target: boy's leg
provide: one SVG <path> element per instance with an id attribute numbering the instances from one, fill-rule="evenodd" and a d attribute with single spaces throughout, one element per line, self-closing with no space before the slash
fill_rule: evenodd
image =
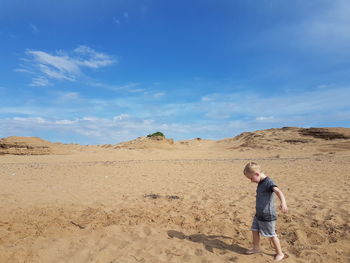
<path id="1" fill-rule="evenodd" d="M 258 231 L 252 231 L 253 239 L 253 249 L 256 251 L 260 251 L 260 235 Z"/>
<path id="2" fill-rule="evenodd" d="M 253 239 L 253 248 L 246 251 L 246 254 L 250 254 L 259 253 L 260 251 L 260 235 L 258 231 L 254 231 L 253 229 L 252 233 Z"/>
<path id="3" fill-rule="evenodd" d="M 277 236 L 273 236 L 275 237 L 271 237 L 271 240 L 273 244 L 276 251 L 275 261 L 279 261 L 283 259 L 284 257 L 284 253 L 283 255 L 281 247 L 280 242 Z"/>
<path id="4" fill-rule="evenodd" d="M 250 254 L 259 253 L 260 251 L 260 239 L 259 226 L 257 218 L 254 216 L 251 228 L 252 232 L 253 244 L 253 248 L 246 251 L 246 254 Z"/>

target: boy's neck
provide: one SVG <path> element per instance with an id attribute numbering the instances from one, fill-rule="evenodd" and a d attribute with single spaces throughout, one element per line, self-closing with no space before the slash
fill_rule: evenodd
<path id="1" fill-rule="evenodd" d="M 263 173 L 259 173 L 260 181 L 260 182 L 266 178 L 267 176 Z"/>

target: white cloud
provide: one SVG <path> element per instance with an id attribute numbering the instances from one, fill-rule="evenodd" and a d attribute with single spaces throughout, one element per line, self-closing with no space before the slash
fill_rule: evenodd
<path id="1" fill-rule="evenodd" d="M 71 81 L 75 81 L 76 77 L 76 75 L 78 75 L 79 71 L 74 74 L 68 71 L 56 70 L 55 68 L 47 66 L 48 65 L 39 64 L 38 66 L 41 72 L 48 77 L 52 79 L 65 80 Z"/>
<path id="2" fill-rule="evenodd" d="M 73 60 L 77 65 L 92 68 L 98 68 L 108 66 L 113 64 L 117 61 L 109 55 L 105 54 L 106 53 L 97 52 L 91 48 L 86 46 L 80 45 L 82 46 L 80 46 L 74 50 L 74 52 L 82 56 Z"/>
<path id="3" fill-rule="evenodd" d="M 113 121 L 120 121 L 130 118 L 130 115 L 126 114 L 120 114 L 120 115 L 113 117 Z"/>
<path id="4" fill-rule="evenodd" d="M 105 89 L 114 91 L 119 92 L 139 93 L 146 91 L 142 88 L 137 88 L 142 84 L 138 83 L 129 83 L 122 85 L 113 85 L 107 84 L 100 82 L 90 82 L 89 85 L 96 87 L 100 87 Z"/>
<path id="5" fill-rule="evenodd" d="M 43 77 L 36 77 L 38 78 L 33 78 L 32 81 L 33 82 L 29 85 L 32 86 L 48 86 L 50 84 L 47 78 Z"/>
<path id="6" fill-rule="evenodd" d="M 22 60 L 25 64 L 20 65 L 20 67 L 14 71 L 27 73 L 32 72 L 37 75 L 34 79 L 42 79 L 44 78 L 54 80 L 61 80 L 74 81 L 82 75 L 83 68 L 97 69 L 103 67 L 109 66 L 117 62 L 112 56 L 104 53 L 98 52 L 89 47 L 81 45 L 74 50 L 71 55 L 68 54 L 64 51 L 58 51 L 53 54 L 38 50 L 28 50 L 24 53 L 28 56 Z"/>
<path id="7" fill-rule="evenodd" d="M 38 27 L 37 26 L 33 24 L 29 24 L 29 26 L 32 32 L 34 33 L 38 33 L 39 31 Z"/>
<path id="8" fill-rule="evenodd" d="M 208 96 L 205 96 L 201 98 L 201 101 L 206 102 L 210 101 L 213 99 Z"/>
<path id="9" fill-rule="evenodd" d="M 80 94 L 77 92 L 69 92 L 62 94 L 60 97 L 61 100 L 64 101 L 69 101 L 76 100 L 80 99 Z"/>
<path id="10" fill-rule="evenodd" d="M 44 68 L 46 68 L 51 67 L 53 70 L 65 73 L 76 75 L 80 73 L 80 69 L 77 64 L 73 59 L 66 55 L 52 55 L 48 53 L 41 51 L 29 50 L 25 52 L 28 56 L 33 58 L 34 62 L 35 62 L 40 66 L 44 66 Z"/>
<path id="11" fill-rule="evenodd" d="M 121 24 L 120 20 L 115 17 L 113 17 L 113 22 L 116 24 L 120 25 Z"/>
<path id="12" fill-rule="evenodd" d="M 323 13 L 315 15 L 312 20 L 308 20 L 303 24 L 305 31 L 305 35 L 309 36 L 312 41 L 315 41 L 315 44 L 321 42 L 328 45 L 339 44 L 343 43 L 345 48 L 350 42 L 350 2 L 346 0 L 338 0 L 330 2 L 329 8 L 326 8 Z"/>
<path id="13" fill-rule="evenodd" d="M 216 130 L 218 126 L 203 124 L 194 124 L 166 123 L 151 119 L 145 119 L 135 118 L 127 114 L 122 114 L 112 118 L 85 117 L 73 119 L 66 119 L 50 120 L 49 118 L 33 117 L 24 118 L 22 117 L 16 117 L 8 119 L 0 119 L 0 137 L 15 135 L 21 136 L 31 134 L 36 136 L 43 137 L 39 134 L 44 134 L 47 132 L 53 132 L 56 134 L 66 135 L 66 140 L 54 139 L 64 142 L 70 142 L 68 138 L 76 137 L 82 138 L 77 143 L 101 144 L 102 143 L 116 143 L 134 139 L 140 136 L 145 136 L 151 132 L 160 131 L 164 131 L 167 137 L 173 137 L 174 134 L 188 134 L 193 133 L 198 134 L 203 137 L 203 132 Z"/>
<path id="14" fill-rule="evenodd" d="M 309 2 L 301 2 L 297 5 L 299 9 L 293 10 L 298 18 L 296 21 L 291 21 L 288 23 L 276 24 L 276 26 L 270 28 L 262 34 L 263 40 L 268 42 L 267 44 L 277 49 L 282 49 L 286 48 L 299 51 L 322 54 L 328 53 L 334 56 L 341 54 L 348 54 L 348 47 L 350 43 L 350 1 L 346 0 L 334 0 L 332 1 L 322 1 L 317 5 L 309 5 Z M 309 6 L 313 6 L 308 13 L 304 12 Z"/>
<path id="15" fill-rule="evenodd" d="M 49 102 L 50 106 L 40 106 L 1 107 L 0 114 L 14 117 L 0 120 L 0 136 L 20 135 L 31 134 L 38 137 L 48 131 L 55 135 L 65 134 L 67 138 L 81 138 L 79 143 L 115 143 L 136 138 L 158 130 L 164 132 L 168 136 L 177 140 L 197 137 L 217 139 L 234 136 L 240 132 L 269 128 L 287 126 L 300 126 L 305 127 L 316 126 L 344 126 L 350 124 L 350 111 L 348 99 L 350 95 L 350 88 L 332 85 L 314 89 L 306 92 L 292 93 L 269 97 L 246 93 L 235 93 L 229 94 L 219 93 L 204 95 L 212 99 L 205 101 L 201 97 L 196 101 L 185 103 L 174 103 L 162 104 L 153 100 L 145 101 L 143 96 L 139 98 L 115 98 L 107 100 L 85 99 L 75 92 L 59 93 Z M 82 111 L 84 115 L 76 116 Z"/>
<path id="16" fill-rule="evenodd" d="M 118 91 L 124 90 L 126 91 L 130 91 L 134 90 L 138 85 L 139 87 L 139 83 L 130 83 L 125 85 L 114 87 L 111 89 Z"/>
<path id="17" fill-rule="evenodd" d="M 268 122 L 275 121 L 275 118 L 272 116 L 264 117 L 266 116 L 259 116 L 261 117 L 256 117 L 256 120 L 259 121 L 264 122 Z"/>
<path id="18" fill-rule="evenodd" d="M 18 68 L 13 71 L 18 72 L 25 73 L 34 74 L 34 72 L 24 68 Z"/>
<path id="19" fill-rule="evenodd" d="M 89 117 L 84 117 L 81 119 L 80 120 L 82 121 L 95 122 L 99 120 L 103 120 L 96 117 L 87 116 Z"/>
<path id="20" fill-rule="evenodd" d="M 155 98 L 160 98 L 164 96 L 165 96 L 165 92 L 158 92 L 153 95 Z"/>
<path id="21" fill-rule="evenodd" d="M 76 120 L 59 120 L 52 122 L 55 124 L 61 125 L 60 124 L 64 125 L 68 125 L 73 124 L 77 122 Z"/>
<path id="22" fill-rule="evenodd" d="M 19 117 L 14 117 L 13 120 L 23 122 L 35 123 L 40 124 L 46 123 L 48 122 L 44 119 L 40 117 L 31 117 L 27 118 Z"/>
<path id="23" fill-rule="evenodd" d="M 342 87 L 331 86 L 320 89 L 316 89 L 309 91 L 284 94 L 276 96 L 270 97 L 251 95 L 249 93 L 225 94 L 215 94 L 215 96 L 207 95 L 212 98 L 210 101 L 205 101 L 197 106 L 202 108 L 204 105 L 206 109 L 206 113 L 215 116 L 219 114 L 235 116 L 249 116 L 255 119 L 262 116 L 272 116 L 275 118 L 287 119 L 291 116 L 307 114 L 319 114 L 333 112 L 338 112 L 349 108 L 349 103 L 347 98 L 350 96 L 350 87 Z"/>
<path id="24" fill-rule="evenodd" d="M 145 91 L 145 89 L 139 88 L 137 89 L 130 89 L 129 92 L 134 93 L 140 93 Z"/>
<path id="25" fill-rule="evenodd" d="M 129 13 L 127 12 L 123 12 L 123 14 L 118 16 L 113 16 L 112 20 L 113 22 L 114 23 L 118 25 L 122 25 L 121 24 L 126 22 L 126 24 L 129 20 Z"/>

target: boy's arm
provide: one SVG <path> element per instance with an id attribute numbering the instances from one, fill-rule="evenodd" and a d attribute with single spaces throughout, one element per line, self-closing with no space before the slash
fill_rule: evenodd
<path id="1" fill-rule="evenodd" d="M 286 201 L 284 195 L 281 190 L 277 187 L 273 187 L 273 190 L 274 192 L 278 197 L 281 203 L 280 208 L 281 206 L 282 212 L 287 213 L 288 211 L 288 209 Z"/>

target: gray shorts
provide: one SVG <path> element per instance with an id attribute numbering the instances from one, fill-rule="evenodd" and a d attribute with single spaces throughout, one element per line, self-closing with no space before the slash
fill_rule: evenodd
<path id="1" fill-rule="evenodd" d="M 275 232 L 275 228 L 276 220 L 274 221 L 260 221 L 254 216 L 253 222 L 251 228 L 252 231 L 260 232 L 260 234 L 264 237 L 274 237 L 278 235 Z"/>

